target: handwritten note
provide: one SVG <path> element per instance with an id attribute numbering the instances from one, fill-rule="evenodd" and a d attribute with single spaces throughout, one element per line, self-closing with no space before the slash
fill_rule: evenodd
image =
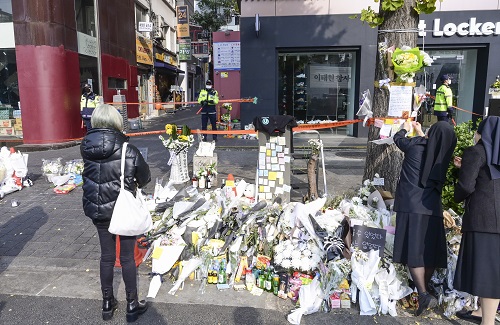
<path id="1" fill-rule="evenodd" d="M 352 246 L 356 247 L 365 252 L 372 250 L 379 250 L 379 256 L 383 258 L 386 236 L 386 229 L 373 228 L 364 226 L 355 225 L 353 228 Z"/>
<path id="2" fill-rule="evenodd" d="M 410 86 L 392 86 L 390 89 L 390 95 L 388 112 L 388 116 L 397 117 L 403 117 L 404 114 L 407 114 L 408 116 L 412 108 L 413 92 L 413 88 Z"/>

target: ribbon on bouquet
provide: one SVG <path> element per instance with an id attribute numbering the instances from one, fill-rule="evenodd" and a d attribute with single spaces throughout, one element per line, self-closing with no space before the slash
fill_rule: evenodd
<path id="1" fill-rule="evenodd" d="M 174 159 L 177 159 L 177 157 L 181 152 L 189 150 L 188 149 L 188 147 L 184 147 L 180 149 L 171 149 L 169 150 L 170 154 L 170 157 L 167 163 L 168 166 L 171 166 L 174 161 Z"/>
<path id="2" fill-rule="evenodd" d="M 354 253 L 351 258 L 352 272 L 351 276 L 353 285 L 351 285 L 352 302 L 356 303 L 357 299 L 357 291 L 359 288 L 359 297 L 360 315 L 373 315 L 377 313 L 376 305 L 371 295 L 371 288 L 372 288 L 375 276 L 378 270 L 378 264 L 380 259 L 378 250 L 372 250 L 368 252 L 368 261 L 358 261 Z"/>
<path id="3" fill-rule="evenodd" d="M 324 251 L 328 253 L 331 249 L 331 251 L 335 256 L 340 255 L 341 255 L 345 247 L 345 245 L 342 239 L 338 237 L 329 235 L 323 238 L 323 247 Z"/>

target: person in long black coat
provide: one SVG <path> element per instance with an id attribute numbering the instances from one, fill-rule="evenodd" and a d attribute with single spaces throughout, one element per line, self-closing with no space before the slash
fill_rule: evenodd
<path id="1" fill-rule="evenodd" d="M 457 317 L 479 321 L 482 313 L 482 324 L 494 324 L 496 312 L 500 301 L 500 145 L 500 117 L 492 116 L 483 120 L 478 127 L 475 135 L 476 145 L 465 149 L 461 158 L 455 157 L 454 164 L 460 169 L 458 181 L 455 187 L 454 197 L 456 202 L 465 201 L 465 209 L 461 230 L 463 234 L 455 273 L 454 284 L 455 289 L 481 297 L 481 310 L 476 312 L 468 311 L 457 312 Z"/>
<path id="2" fill-rule="evenodd" d="M 419 307 L 416 312 L 417 317 L 426 309 L 436 307 L 437 299 L 428 293 L 428 283 L 436 268 L 446 268 L 447 264 L 446 242 L 442 211 L 441 198 L 442 188 L 446 178 L 446 174 L 457 140 L 453 127 L 448 122 L 438 122 L 431 126 L 427 136 L 424 135 L 418 122 L 413 122 L 413 127 L 417 130 L 418 136 L 408 139 L 405 134 L 410 130 L 411 124 L 407 121 L 401 130 L 395 134 L 393 138 L 396 145 L 405 155 L 395 196 L 394 211 L 397 211 L 395 240 L 394 244 L 393 261 L 407 265 L 419 294 Z"/>
<path id="3" fill-rule="evenodd" d="M 116 236 L 108 231 L 115 204 L 121 187 L 121 158 L 123 143 L 128 141 L 128 137 L 123 134 L 123 118 L 113 106 L 103 104 L 98 106 L 94 111 L 91 118 L 93 128 L 88 132 L 82 141 L 80 149 L 84 162 L 83 179 L 83 208 L 86 216 L 91 219 L 97 230 L 101 250 L 100 269 L 101 290 L 103 295 L 102 314 L 103 320 L 111 320 L 118 305 L 113 292 L 113 279 L 116 256 Z M 124 281 L 127 301 L 126 315 L 127 321 L 132 321 L 147 310 L 147 305 L 145 301 L 139 301 L 137 295 L 137 271 L 134 256 L 135 246 L 137 245 L 135 236 L 120 236 L 120 263 L 122 267 L 122 277 Z M 127 145 L 125 157 L 124 183 L 125 189 L 134 194 L 151 180 L 149 167 L 138 149 L 132 145 Z"/>

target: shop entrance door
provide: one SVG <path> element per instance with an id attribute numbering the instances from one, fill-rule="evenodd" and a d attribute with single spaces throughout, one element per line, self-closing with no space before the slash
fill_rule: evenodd
<path id="1" fill-rule="evenodd" d="M 416 81 L 417 87 L 423 85 L 432 96 L 435 96 L 437 90 L 441 85 L 440 79 L 442 75 L 447 74 L 453 78 L 450 87 L 453 93 L 453 106 L 459 107 L 467 111 L 456 110 L 455 120 L 457 124 L 471 120 L 473 108 L 477 57 L 477 49 L 462 49 L 460 50 L 432 50 L 426 51 L 434 60 L 431 66 L 424 69 L 424 71 L 416 75 Z M 428 119 L 424 117 L 424 122 Z"/>

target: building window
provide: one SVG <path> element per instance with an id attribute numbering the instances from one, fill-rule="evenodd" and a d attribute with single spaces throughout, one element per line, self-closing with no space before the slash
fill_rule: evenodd
<path id="1" fill-rule="evenodd" d="M 76 15 L 77 31 L 91 36 L 96 37 L 95 21 L 94 2 L 93 0 L 75 0 L 75 11 Z"/>
<path id="2" fill-rule="evenodd" d="M 278 97 L 280 114 L 294 115 L 298 121 L 323 120 L 347 120 L 354 117 L 354 106 L 356 63 L 356 52 L 335 52 L 296 52 L 280 53 L 278 58 L 279 66 L 279 72 Z"/>
<path id="3" fill-rule="evenodd" d="M 476 85 L 476 79 L 469 76 L 476 76 L 477 61 L 478 53 L 478 49 L 431 49 L 426 51 L 434 60 L 431 66 L 425 68 L 423 71 L 416 74 L 415 79 L 416 85 L 425 87 L 427 91 L 434 97 L 437 89 L 441 86 L 440 76 L 447 74 L 453 78 L 450 88 L 452 89 L 453 97 L 453 105 L 458 107 L 469 108 L 474 107 L 474 93 Z M 461 123 L 470 120 L 472 117 L 471 113 L 458 110 L 456 112 L 456 122 Z"/>
<path id="4" fill-rule="evenodd" d="M 12 5 L 11 0 L 0 0 L 0 23 L 13 22 L 12 13 Z"/>
<path id="5" fill-rule="evenodd" d="M 137 4 L 136 3 L 135 10 L 136 29 L 137 32 L 139 29 L 139 22 L 144 22 L 148 21 L 148 10 Z M 145 32 L 139 32 L 141 33 L 145 36 Z"/>
<path id="6" fill-rule="evenodd" d="M 126 79 L 122 79 L 114 78 L 110 77 L 109 79 L 108 77 L 108 89 L 118 89 L 122 90 L 127 89 L 127 81 Z"/>
<path id="7" fill-rule="evenodd" d="M 19 97 L 19 93 L 17 73 L 17 69 L 15 53 L 15 49 L 2 49 L 0 52 L 0 107 L 3 107 L 5 105 L 8 107 L 18 107 Z"/>

